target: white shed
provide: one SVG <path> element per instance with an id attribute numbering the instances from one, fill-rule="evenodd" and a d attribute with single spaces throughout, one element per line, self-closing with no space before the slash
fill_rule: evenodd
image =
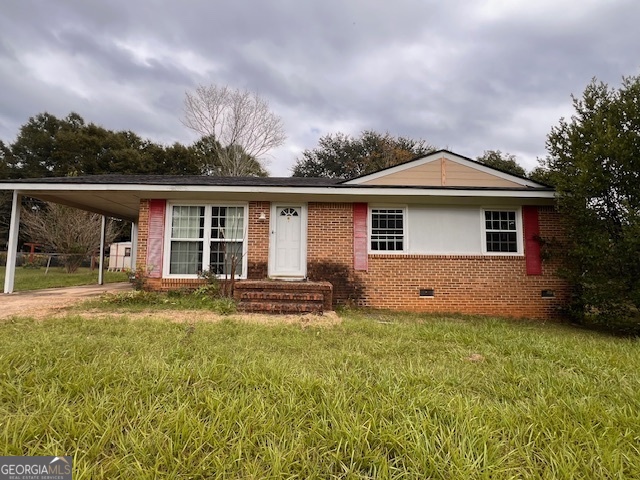
<path id="1" fill-rule="evenodd" d="M 122 242 L 112 243 L 110 246 L 108 269 L 110 271 L 121 271 L 131 269 L 132 246 L 132 242 Z"/>

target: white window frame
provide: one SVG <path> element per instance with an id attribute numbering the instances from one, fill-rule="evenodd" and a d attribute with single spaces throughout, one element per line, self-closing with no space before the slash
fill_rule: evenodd
<path id="1" fill-rule="evenodd" d="M 522 212 L 521 207 L 489 206 L 485 206 L 480 209 L 481 233 L 481 246 L 483 255 L 492 256 L 524 256 L 524 252 Z M 511 212 L 515 212 L 516 226 L 516 232 L 517 252 L 491 252 L 487 250 L 487 244 L 486 235 L 487 231 L 486 227 L 485 214 L 486 211 Z"/>
<path id="2" fill-rule="evenodd" d="M 372 254 L 393 255 L 406 254 L 408 250 L 409 229 L 408 222 L 408 210 L 407 205 L 391 205 L 387 204 L 379 205 L 369 205 L 368 211 L 367 226 L 368 232 L 367 245 L 368 253 Z M 372 226 L 373 210 L 402 210 L 403 222 L 403 250 L 374 250 L 371 248 L 372 236 Z"/>
<path id="3" fill-rule="evenodd" d="M 199 240 L 203 242 L 203 270 L 207 271 L 210 267 L 211 251 L 211 219 L 212 207 L 244 207 L 243 224 L 243 236 L 242 267 L 243 275 L 236 275 L 235 279 L 246 279 L 248 264 L 247 260 L 248 246 L 248 216 L 249 210 L 247 202 L 208 202 L 168 201 L 166 206 L 165 219 L 163 267 L 163 278 L 176 278 L 191 279 L 198 278 L 198 274 L 170 274 L 172 212 L 173 206 L 184 206 L 205 207 L 204 228 L 204 238 Z M 229 278 L 229 275 L 219 274 L 217 278 L 222 279 Z"/>

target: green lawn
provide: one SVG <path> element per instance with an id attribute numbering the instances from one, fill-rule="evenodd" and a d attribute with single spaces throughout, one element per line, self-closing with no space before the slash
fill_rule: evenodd
<path id="1" fill-rule="evenodd" d="M 17 267 L 15 278 L 15 291 L 23 291 L 57 287 L 73 286 L 80 285 L 97 284 L 98 278 L 98 270 L 91 271 L 89 268 L 81 268 L 73 274 L 69 274 L 61 267 L 52 268 L 45 274 L 46 268 L 44 267 L 37 269 Z M 105 271 L 104 280 L 107 283 L 128 281 L 128 275 L 123 272 L 111 272 Z M 0 269 L 0 285 L 4 285 L 5 272 L 6 268 L 3 265 Z"/>
<path id="2" fill-rule="evenodd" d="M 0 452 L 4 455 L 74 455 L 74 478 L 320 478 L 553 479 L 640 478 L 640 341 L 618 338 L 553 324 L 469 318 L 443 318 L 383 313 L 345 312 L 343 324 L 334 327 L 268 326 L 235 322 L 179 324 L 157 320 L 85 319 L 75 316 L 43 322 L 19 318 L 0 325 Z"/>

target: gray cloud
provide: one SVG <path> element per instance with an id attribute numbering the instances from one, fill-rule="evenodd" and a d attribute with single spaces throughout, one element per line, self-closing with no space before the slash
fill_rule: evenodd
<path id="1" fill-rule="evenodd" d="M 72 0 L 53 2 L 26 0 L 4 4 L 0 24 L 0 138 L 10 142 L 27 118 L 45 110 L 60 116 L 77 110 L 85 119 L 115 129 L 129 129 L 160 142 L 192 142 L 195 136 L 180 123 L 184 93 L 199 83 L 226 84 L 259 92 L 283 118 L 289 135 L 287 144 L 273 153 L 272 174 L 285 175 L 302 149 L 315 147 L 320 136 L 338 131 L 355 135 L 366 128 L 419 138 L 473 157 L 487 149 L 499 149 L 516 154 L 527 169 L 535 166 L 535 157 L 544 155 L 545 136 L 562 115 L 571 115 L 570 93 L 579 95 L 593 76 L 617 86 L 622 76 L 639 74 L 635 47 L 640 41 L 635 23 L 640 16 L 640 3 L 631 0 L 508 2 L 489 0 L 484 2 L 401 0 L 394 2 L 366 0 L 307 2 L 291 0 L 215 2 L 205 1 L 177 2 L 154 0 L 95 2 Z"/>

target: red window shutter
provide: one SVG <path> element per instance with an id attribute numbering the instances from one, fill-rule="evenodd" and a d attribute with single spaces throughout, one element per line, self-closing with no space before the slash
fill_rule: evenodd
<path id="1" fill-rule="evenodd" d="M 164 235 L 165 220 L 166 200 L 160 199 L 150 200 L 149 211 L 147 250 L 147 268 L 149 277 L 154 278 L 162 278 L 163 257 Z"/>
<path id="2" fill-rule="evenodd" d="M 354 270 L 368 271 L 367 225 L 368 207 L 367 203 L 354 203 L 353 206 L 354 230 Z"/>
<path id="3" fill-rule="evenodd" d="M 524 233 L 525 237 L 525 251 L 526 269 L 527 275 L 542 275 L 541 247 L 539 240 L 539 223 L 538 208 L 534 206 L 523 206 Z"/>

